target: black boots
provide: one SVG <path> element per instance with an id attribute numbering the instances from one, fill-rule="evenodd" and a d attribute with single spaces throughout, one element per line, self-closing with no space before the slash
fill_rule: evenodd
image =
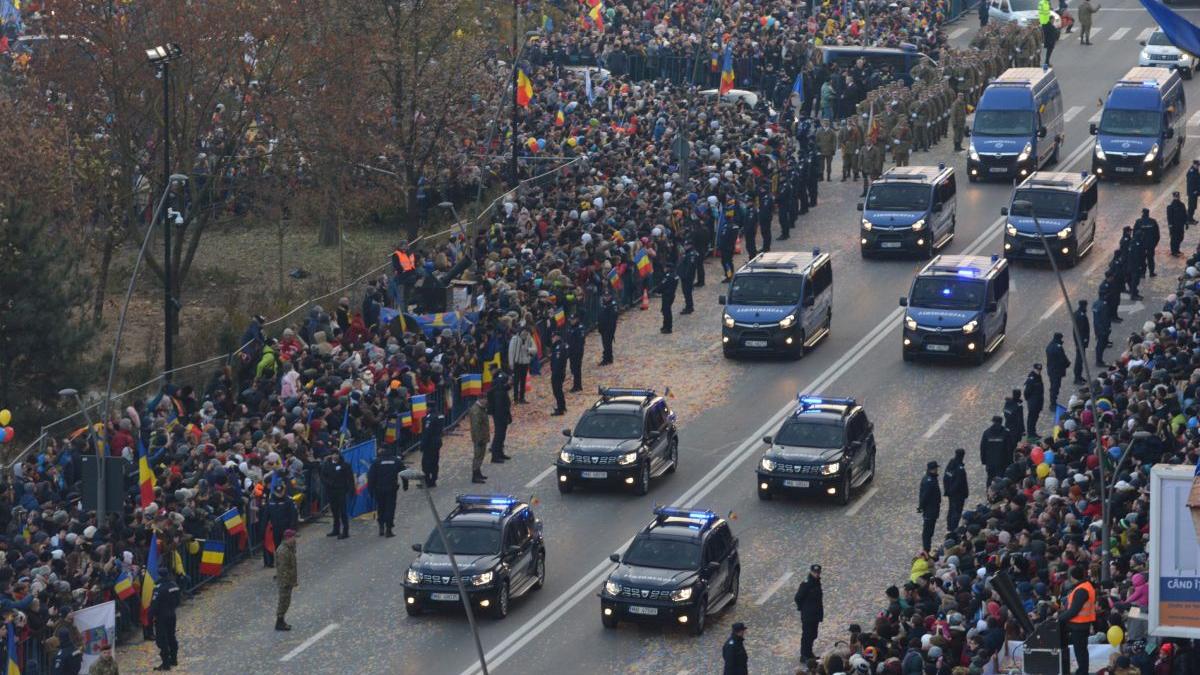
<path id="1" fill-rule="evenodd" d="M 487 477 L 483 475 L 481 471 L 474 471 L 472 477 L 472 483 L 481 484 L 486 482 Z"/>
<path id="2" fill-rule="evenodd" d="M 289 631 L 293 628 L 288 624 L 286 623 L 283 617 L 278 617 L 275 626 L 275 630 L 280 631 Z"/>

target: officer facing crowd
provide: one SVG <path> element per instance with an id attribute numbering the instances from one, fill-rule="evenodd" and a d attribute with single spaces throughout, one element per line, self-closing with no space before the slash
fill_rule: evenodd
<path id="1" fill-rule="evenodd" d="M 1076 347 L 1074 363 L 1074 384 L 1079 385 L 1087 384 L 1083 377 L 1084 361 L 1086 357 L 1086 351 L 1090 343 L 1090 329 L 1088 317 L 1087 300 L 1079 300 L 1073 316 L 1074 325 L 1078 340 Z"/>
<path id="2" fill-rule="evenodd" d="M 178 665 L 178 643 L 176 631 L 176 611 L 181 602 L 181 591 L 175 580 L 175 573 L 168 564 L 159 568 L 159 578 L 152 593 L 151 608 L 155 625 L 155 641 L 160 653 L 161 663 L 155 670 L 166 671 Z"/>
<path id="3" fill-rule="evenodd" d="M 948 501 L 947 524 L 947 532 L 954 532 L 958 527 L 966 500 L 969 494 L 969 485 L 965 467 L 965 449 L 959 448 L 954 451 L 954 456 L 947 464 L 943 472 L 943 490 Z"/>
<path id="4" fill-rule="evenodd" d="M 613 364 L 613 344 L 618 321 L 618 305 L 610 289 L 606 286 L 602 294 L 597 324 L 597 330 L 600 336 L 602 345 L 602 356 L 599 366 Z"/>
<path id="5" fill-rule="evenodd" d="M 425 477 L 425 487 L 431 488 L 436 486 L 440 467 L 440 453 L 442 445 L 443 416 L 436 413 L 428 416 L 426 425 L 421 434 L 419 445 L 422 456 L 421 461 L 422 472 Z"/>
<path id="6" fill-rule="evenodd" d="M 557 416 L 565 415 L 566 410 L 565 393 L 563 389 L 569 357 L 569 350 L 557 331 L 551 335 L 550 361 L 551 371 L 551 387 L 555 402 L 555 408 L 550 415 Z"/>
<path id="7" fill-rule="evenodd" d="M 931 550 L 933 536 L 939 516 L 942 496 L 938 480 L 938 462 L 929 460 L 926 473 L 923 477 L 919 487 L 919 498 L 917 512 L 923 516 L 922 543 L 922 550 L 927 552 Z"/>
<path id="8" fill-rule="evenodd" d="M 400 486 L 399 474 L 405 467 L 404 463 L 399 459 L 393 450 L 385 448 L 385 452 L 377 456 L 368 471 L 368 489 L 376 504 L 376 515 L 380 536 L 393 537 L 394 520 L 398 490 Z M 407 490 L 407 480 L 403 486 Z"/>
<path id="9" fill-rule="evenodd" d="M 340 452 L 335 451 L 326 456 L 321 465 L 320 476 L 332 514 L 333 526 L 332 531 L 326 535 L 343 539 L 348 538 L 349 532 L 349 521 L 347 507 L 347 498 L 355 491 L 355 480 L 352 469 Z"/>
<path id="10" fill-rule="evenodd" d="M 575 392 L 582 392 L 582 364 L 585 352 L 587 332 L 581 321 L 578 313 L 573 313 L 569 320 L 566 335 L 569 361 L 573 384 L 570 391 Z"/>

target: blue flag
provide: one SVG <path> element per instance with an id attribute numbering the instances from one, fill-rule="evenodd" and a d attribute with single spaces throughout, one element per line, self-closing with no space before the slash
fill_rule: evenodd
<path id="1" fill-rule="evenodd" d="M 355 479 L 355 490 L 353 494 L 348 496 L 348 516 L 353 517 L 375 510 L 375 504 L 368 488 L 367 478 L 369 469 L 376 456 L 376 442 L 373 438 L 340 451 L 353 471 Z"/>
<path id="2" fill-rule="evenodd" d="M 797 73 L 795 81 L 793 86 L 792 93 L 797 94 L 802 102 L 804 98 L 804 91 L 803 72 Z"/>
<path id="3" fill-rule="evenodd" d="M 1157 0 L 1140 0 L 1148 12 L 1159 25 L 1173 45 L 1182 50 L 1195 55 L 1200 55 L 1200 28 L 1190 22 Z"/>

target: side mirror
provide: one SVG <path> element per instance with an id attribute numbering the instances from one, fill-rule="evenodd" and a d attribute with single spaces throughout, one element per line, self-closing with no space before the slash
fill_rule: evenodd
<path id="1" fill-rule="evenodd" d="M 506 548 L 506 555 L 514 557 L 520 553 L 521 547 L 516 545 L 512 545 Z"/>
<path id="2" fill-rule="evenodd" d="M 570 438 L 572 435 L 572 433 L 570 429 L 565 428 L 561 430 L 564 437 Z"/>
<path id="3" fill-rule="evenodd" d="M 856 451 L 861 448 L 862 444 L 862 440 L 854 440 L 849 445 L 849 449 L 852 451 Z"/>
<path id="4" fill-rule="evenodd" d="M 1009 211 L 1008 207 L 1003 207 L 1003 205 L 1000 209 L 1000 215 L 1005 216 L 1009 215 Z"/>
<path id="5" fill-rule="evenodd" d="M 988 302 L 985 307 L 985 311 L 988 313 L 995 313 L 998 309 L 998 303 L 994 302 Z"/>
<path id="6" fill-rule="evenodd" d="M 423 550 L 422 544 L 418 543 L 414 543 L 413 545 L 412 543 L 412 550 L 416 552 L 422 552 L 422 548 Z"/>
<path id="7" fill-rule="evenodd" d="M 1143 47 L 1146 46 L 1147 42 L 1144 40 L 1139 40 L 1138 44 Z"/>
<path id="8" fill-rule="evenodd" d="M 718 304 L 721 305 L 725 305 L 726 303 L 726 296 L 724 295 L 719 295 L 718 298 Z"/>
<path id="9" fill-rule="evenodd" d="M 620 557 L 618 553 L 614 553 L 609 556 L 609 560 L 612 562 L 616 563 L 620 563 Z"/>
<path id="10" fill-rule="evenodd" d="M 1047 128 L 1044 126 L 1040 126 L 1037 132 L 1037 138 L 1045 138 L 1047 134 Z"/>
<path id="11" fill-rule="evenodd" d="M 936 203 L 932 206 L 931 211 L 933 213 L 941 213 L 943 210 L 943 205 L 940 203 Z"/>
<path id="12" fill-rule="evenodd" d="M 1170 139 L 1174 137 L 1175 133 L 1175 132 L 1174 128 L 1168 128 L 1165 133 L 1164 136 L 1166 139 Z"/>
<path id="13" fill-rule="evenodd" d="M 864 203 L 860 202 L 856 204 L 856 210 L 860 212 L 864 210 Z"/>
<path id="14" fill-rule="evenodd" d="M 814 305 L 815 301 L 815 297 L 811 295 L 806 295 L 803 301 L 803 307 L 810 307 Z"/>
<path id="15" fill-rule="evenodd" d="M 716 573 L 720 568 L 720 563 L 715 561 L 707 564 L 705 570 L 709 575 Z"/>
<path id="16" fill-rule="evenodd" d="M 766 435 L 762 437 L 762 442 L 767 445 L 771 445 L 773 442 L 773 436 L 769 435 Z"/>
<path id="17" fill-rule="evenodd" d="M 1090 135 L 1098 135 L 1098 127 L 1096 123 L 1089 123 L 1089 131 Z"/>
<path id="18" fill-rule="evenodd" d="M 905 297 L 900 297 L 899 300 L 899 306 L 903 307 L 907 307 L 908 305 L 907 298 Z"/>

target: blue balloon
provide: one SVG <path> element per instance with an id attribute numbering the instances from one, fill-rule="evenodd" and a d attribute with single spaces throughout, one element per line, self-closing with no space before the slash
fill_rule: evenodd
<path id="1" fill-rule="evenodd" d="M 1044 462 L 1049 465 L 1053 465 L 1055 462 L 1055 453 L 1052 451 L 1046 451 L 1044 454 Z"/>
<path id="2" fill-rule="evenodd" d="M 537 139 L 537 145 L 539 149 L 540 150 L 544 149 L 546 144 L 546 143 L 545 139 Z"/>

